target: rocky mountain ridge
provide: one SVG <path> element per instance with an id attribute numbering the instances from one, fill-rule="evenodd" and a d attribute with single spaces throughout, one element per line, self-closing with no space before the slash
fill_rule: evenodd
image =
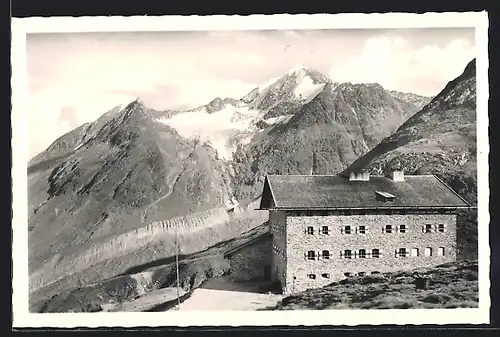
<path id="1" fill-rule="evenodd" d="M 206 105 L 194 109 L 165 114 L 157 120 L 174 128 L 178 133 L 187 138 L 195 136 L 214 147 L 221 158 L 230 161 L 239 144 L 247 145 L 262 133 L 274 126 L 286 123 L 319 95 L 327 91 L 333 90 L 339 86 L 343 87 L 349 86 L 369 96 L 372 90 L 378 95 L 382 89 L 387 102 L 393 105 L 388 108 L 393 110 L 395 105 L 400 105 L 399 109 L 404 110 L 393 116 L 393 124 L 397 126 L 409 116 L 419 110 L 420 105 L 427 102 L 429 98 L 416 95 L 385 91 L 380 85 L 370 84 L 364 84 L 336 83 L 316 70 L 303 66 L 296 66 L 280 78 L 271 80 L 238 99 L 230 98 L 216 98 Z M 389 123 L 390 119 L 386 118 L 385 122 Z M 386 137 L 385 128 L 382 132 Z M 390 130 L 394 129 L 389 125 Z"/>
<path id="2" fill-rule="evenodd" d="M 81 130 L 76 130 L 70 135 L 65 135 L 51 145 L 51 150 L 36 157 L 28 165 L 30 256 L 30 266 L 34 267 L 60 251 L 106 237 L 112 237 L 148 224 L 153 221 L 167 219 L 230 204 L 233 200 L 230 183 L 230 175 L 225 166 L 216 157 L 215 151 L 210 147 L 181 137 L 170 127 L 156 122 L 142 103 L 134 101 L 121 111 L 114 110 L 84 128 L 88 130 L 81 136 Z"/>

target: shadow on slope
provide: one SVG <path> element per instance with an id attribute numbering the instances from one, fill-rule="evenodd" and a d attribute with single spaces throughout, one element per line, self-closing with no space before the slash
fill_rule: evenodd
<path id="1" fill-rule="evenodd" d="M 255 236 L 258 236 L 262 233 L 267 230 L 268 222 L 266 222 L 262 225 L 252 229 L 238 237 L 222 241 L 204 250 L 190 254 L 182 254 L 178 256 L 179 261 L 188 261 L 194 259 L 206 258 L 220 253 L 237 245 L 243 240 L 249 239 Z M 174 256 L 170 256 L 129 268 L 123 273 L 121 275 L 133 274 L 142 272 L 149 269 L 171 264 L 175 263 L 176 257 Z"/>
<path id="2" fill-rule="evenodd" d="M 127 272 L 115 277 L 93 284 L 66 290 L 57 293 L 50 298 L 31 307 L 31 312 L 92 312 L 101 311 L 104 306 L 122 304 L 136 299 L 155 290 L 176 286 L 177 279 L 176 275 L 175 256 L 171 256 L 130 268 Z M 237 237 L 217 243 L 209 248 L 199 252 L 180 256 L 179 267 L 180 286 L 187 294 L 181 297 L 184 298 L 210 278 L 221 276 L 228 270 L 228 262 L 223 257 L 224 251 L 231 249 L 242 242 L 259 235 L 268 230 L 268 222 L 265 223 L 248 231 Z M 148 312 L 170 307 L 176 298 L 173 298 L 160 304 L 148 307 Z"/>

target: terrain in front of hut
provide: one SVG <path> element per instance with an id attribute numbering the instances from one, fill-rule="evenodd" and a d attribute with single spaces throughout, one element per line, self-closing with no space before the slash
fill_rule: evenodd
<path id="1" fill-rule="evenodd" d="M 478 294 L 478 261 L 468 261 L 464 260 L 445 264 L 432 268 L 409 271 L 386 273 L 373 275 L 350 277 L 338 282 L 333 283 L 322 288 L 312 289 L 285 297 L 276 305 L 261 310 L 312 310 L 347 309 L 388 309 L 477 308 L 479 303 Z M 419 273 L 418 277 L 424 278 L 428 281 L 425 289 L 419 289 L 415 283 L 416 277 L 415 272 Z"/>
<path id="2" fill-rule="evenodd" d="M 227 295 L 229 290 L 200 291 L 207 280 L 224 276 L 228 268 L 223 252 L 267 229 L 267 214 L 256 211 L 265 174 L 336 174 L 343 170 L 367 168 L 376 174 L 405 166 L 407 174 L 435 173 L 475 206 L 477 200 L 475 86 L 475 62 L 471 62 L 464 72 L 433 98 L 417 97 L 418 101 L 372 84 L 334 83 L 312 70 L 304 69 L 284 76 L 267 87 L 257 88 L 241 99 L 217 99 L 193 111 L 154 111 L 136 100 L 123 109 L 113 109 L 94 122 L 83 125 L 58 139 L 46 150 L 31 160 L 28 166 L 30 312 L 149 311 L 167 310 L 176 298 L 175 244 L 179 247 L 181 297 L 189 304 L 200 294 L 208 301 Z M 321 288 L 287 296 L 274 305 L 262 300 L 268 310 L 284 309 L 462 307 L 477 307 L 477 262 L 460 261 L 448 265 L 420 272 L 430 276 L 429 289 L 415 290 L 411 272 L 352 278 Z M 457 232 L 459 257 L 473 261 L 477 258 L 477 214 L 469 211 L 460 221 Z M 201 121 L 202 138 L 187 138 L 183 128 L 183 115 L 189 121 Z M 307 93 L 297 94 L 296 90 L 305 78 L 310 78 L 313 85 Z M 245 310 L 264 309 L 251 304 L 256 300 L 250 296 Z M 172 223 L 185 225 L 175 237 L 171 228 Z M 235 151 L 228 157 L 227 149 Z"/>

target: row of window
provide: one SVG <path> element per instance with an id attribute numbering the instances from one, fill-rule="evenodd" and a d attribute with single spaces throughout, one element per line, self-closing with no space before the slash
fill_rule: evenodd
<path id="1" fill-rule="evenodd" d="M 310 273 L 306 276 L 310 279 L 316 279 L 316 274 L 314 273 Z M 330 274 L 328 273 L 322 273 L 321 276 L 323 278 L 328 279 L 330 278 Z M 365 272 L 360 272 L 356 274 L 359 276 L 366 276 L 367 273 Z M 343 274 L 345 275 L 343 276 L 350 277 L 354 274 L 347 272 Z M 378 271 L 372 271 L 371 273 L 372 275 L 379 274 L 381 273 Z"/>
<path id="2" fill-rule="evenodd" d="M 363 249 L 357 250 L 359 251 L 353 250 L 344 250 L 340 252 L 340 258 L 345 258 L 349 259 L 354 258 L 380 258 L 382 254 L 379 249 L 373 249 L 370 251 Z M 309 260 L 315 260 L 326 259 L 324 260 L 330 259 L 332 253 L 328 250 L 323 250 L 320 252 L 318 252 L 311 250 L 304 255 Z"/>
<path id="3" fill-rule="evenodd" d="M 358 250 L 342 250 L 340 253 L 340 258 L 345 259 L 362 258 L 360 259 L 369 258 L 379 258 L 383 255 L 379 249 L 365 250 L 367 249 L 360 249 Z M 318 260 L 323 259 L 327 260 L 331 258 L 331 252 L 327 250 L 323 250 L 319 252 L 311 250 L 304 254 L 307 260 Z M 412 248 L 411 250 L 407 248 L 400 248 L 395 250 L 395 257 L 399 257 L 420 256 L 420 252 L 419 248 Z M 434 252 L 432 247 L 426 247 L 424 250 L 424 256 L 434 256 Z M 445 248 L 440 246 L 437 250 L 437 256 L 445 256 Z"/>
<path id="4" fill-rule="evenodd" d="M 411 250 L 407 248 L 400 248 L 395 251 L 395 256 L 398 257 L 406 257 L 413 256 L 415 257 L 420 256 L 420 252 L 419 248 L 412 248 Z M 434 251 L 432 247 L 426 247 L 424 250 L 424 256 L 434 256 Z M 445 254 L 445 248 L 443 247 L 438 247 L 437 252 L 437 256 L 444 256 Z"/>
<path id="5" fill-rule="evenodd" d="M 367 234 L 368 230 L 367 226 L 362 225 L 358 226 L 354 226 L 346 225 L 341 228 L 341 234 Z M 408 233 L 408 227 L 403 224 L 401 225 L 387 225 L 382 227 L 382 233 Z M 444 233 L 446 230 L 446 224 L 439 224 L 435 225 L 431 224 L 426 224 L 422 226 L 422 233 L 431 233 L 435 232 Z M 330 230 L 328 226 L 322 226 L 318 232 L 323 235 L 330 235 Z M 306 228 L 306 234 L 311 235 L 315 235 L 315 229 L 312 225 Z"/>
<path id="6" fill-rule="evenodd" d="M 367 230 L 366 226 L 362 225 L 360 226 L 345 226 L 341 228 L 341 233 L 344 234 L 349 234 L 353 233 L 362 234 L 366 234 Z M 330 230 L 329 226 L 323 226 L 317 231 L 321 234 L 324 235 L 328 235 L 330 234 Z M 311 226 L 307 227 L 306 232 L 309 235 L 314 235 L 315 233 L 315 228 Z"/>

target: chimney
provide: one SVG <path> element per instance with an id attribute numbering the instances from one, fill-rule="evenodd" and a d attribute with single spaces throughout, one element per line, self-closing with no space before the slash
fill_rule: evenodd
<path id="1" fill-rule="evenodd" d="M 402 171 L 393 171 L 392 174 L 392 180 L 396 182 L 398 182 L 405 181 L 404 172 Z"/>
<path id="2" fill-rule="evenodd" d="M 369 171 L 364 171 L 360 172 L 351 172 L 350 175 L 349 180 L 352 181 L 369 181 L 370 175 Z"/>

